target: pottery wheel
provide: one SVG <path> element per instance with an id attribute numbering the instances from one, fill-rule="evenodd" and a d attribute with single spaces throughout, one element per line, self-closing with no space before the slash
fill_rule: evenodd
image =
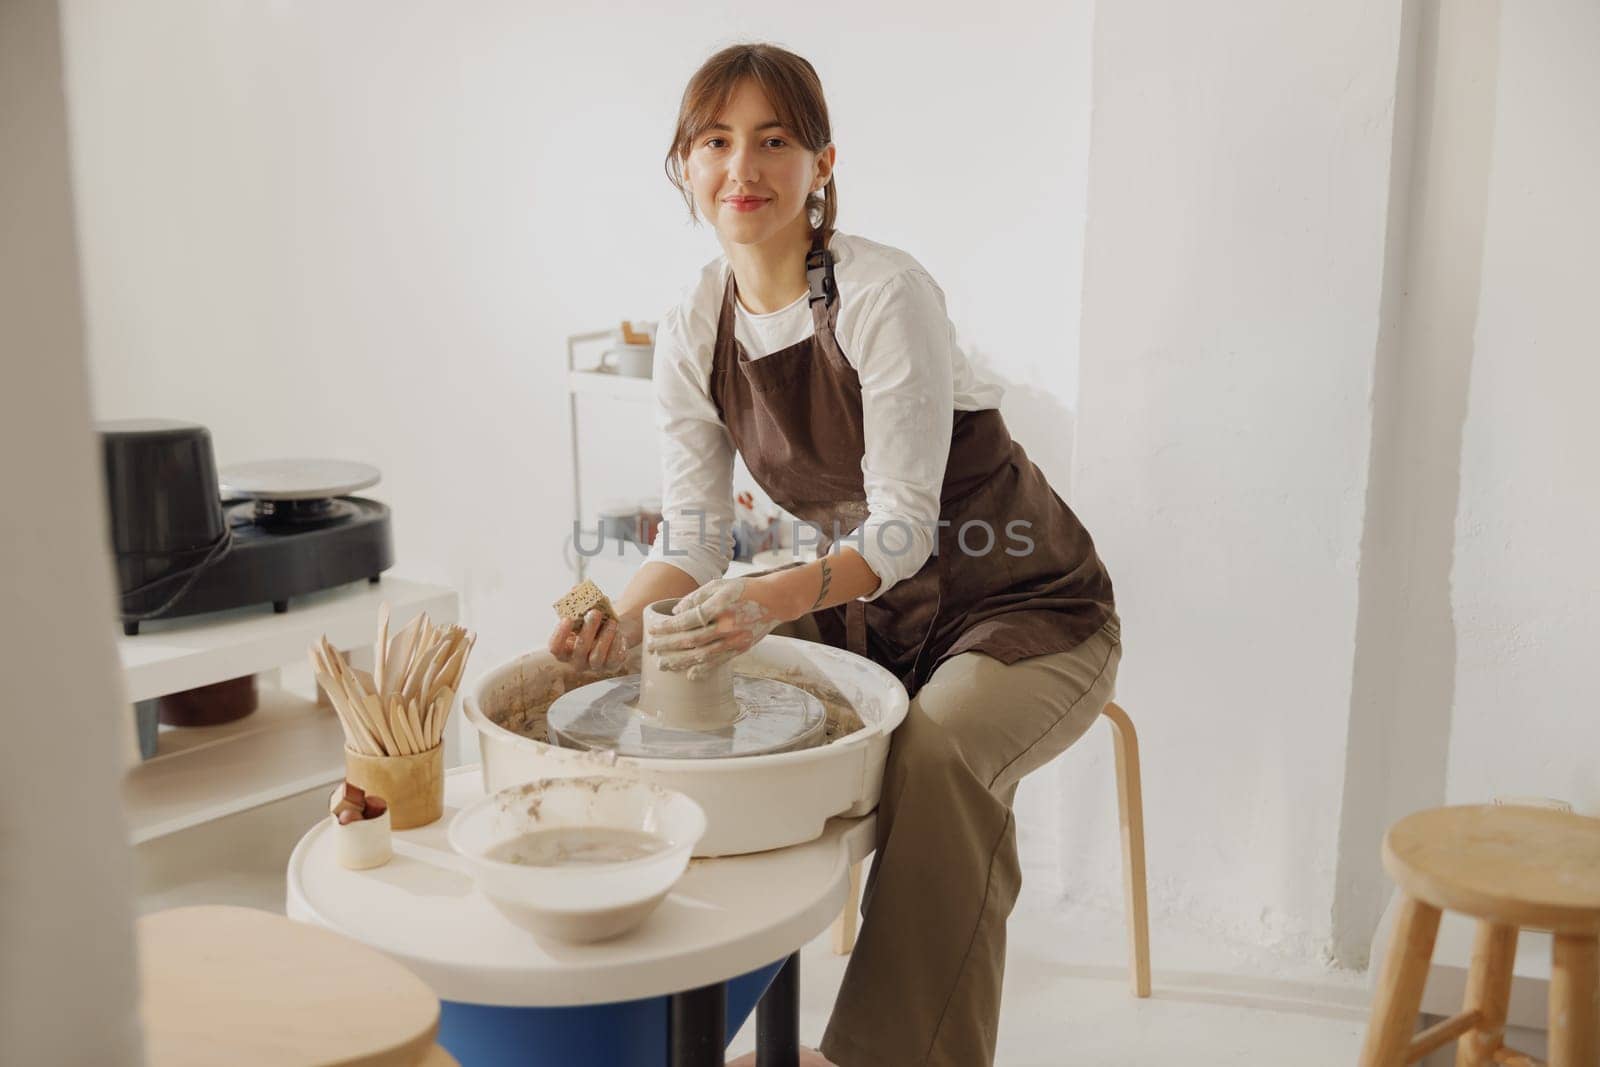
<path id="1" fill-rule="evenodd" d="M 324 459 L 280 459 L 233 464 L 219 471 L 220 489 L 225 496 L 273 500 L 321 499 L 343 496 L 376 484 L 381 476 L 378 468 L 369 464 L 351 461 Z"/>
<path id="2" fill-rule="evenodd" d="M 826 726 L 826 710 L 818 699 L 797 687 L 772 679 L 734 675 L 733 692 L 741 714 L 730 726 L 706 731 L 665 727 L 637 709 L 641 676 L 636 674 L 597 682 L 567 692 L 550 705 L 547 714 L 549 742 L 566 748 L 611 749 L 624 756 L 652 758 L 720 758 L 766 754 L 811 747 L 824 741 Z"/>

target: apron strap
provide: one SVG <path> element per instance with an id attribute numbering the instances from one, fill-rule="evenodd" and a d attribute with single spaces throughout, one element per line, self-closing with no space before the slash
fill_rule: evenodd
<path id="1" fill-rule="evenodd" d="M 827 248 L 825 234 L 819 231 L 814 236 L 811 249 L 806 257 L 807 279 L 810 292 L 808 304 L 814 307 L 820 300 L 830 305 L 837 299 L 837 287 L 833 266 L 836 258 L 832 250 Z"/>
<path id="2" fill-rule="evenodd" d="M 858 599 L 853 599 L 845 606 L 845 623 L 846 649 L 852 653 L 868 659 L 866 637 L 865 604 Z"/>
<path id="3" fill-rule="evenodd" d="M 945 546 L 935 545 L 936 556 L 935 563 L 938 580 L 936 588 L 934 608 L 922 640 L 919 644 L 911 666 L 902 681 L 910 693 L 918 690 L 927 679 L 922 676 L 924 655 L 936 631 L 940 615 L 943 608 L 943 593 L 950 580 L 947 562 L 949 554 L 941 550 Z"/>
<path id="4" fill-rule="evenodd" d="M 825 361 L 848 381 L 858 381 L 855 370 L 839 347 L 835 330 L 837 316 L 840 308 L 834 265 L 838 256 L 827 244 L 827 236 L 819 232 L 813 236 L 812 246 L 806 258 L 809 302 L 813 320 L 813 334 L 815 342 Z"/>

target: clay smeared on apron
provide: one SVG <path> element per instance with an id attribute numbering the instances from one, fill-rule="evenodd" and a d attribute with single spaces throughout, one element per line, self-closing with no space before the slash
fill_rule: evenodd
<path id="1" fill-rule="evenodd" d="M 1101 628 L 1113 612 L 1112 584 L 1084 527 L 1010 435 L 998 410 L 955 411 L 934 553 L 920 570 L 871 602 L 856 601 L 815 613 L 824 641 L 867 656 L 895 673 L 914 696 L 941 661 L 963 652 L 979 651 L 1004 662 L 1073 649 Z M 868 515 L 862 468 L 865 447 L 861 386 L 835 335 L 838 303 L 833 254 L 819 234 L 807 258 L 813 336 L 752 361 L 734 334 L 736 282 L 730 269 L 720 313 L 710 378 L 710 394 L 752 476 L 774 502 L 797 517 L 820 527 L 823 550 L 857 529 Z M 965 523 L 987 523 L 968 529 L 964 548 L 958 541 Z"/>

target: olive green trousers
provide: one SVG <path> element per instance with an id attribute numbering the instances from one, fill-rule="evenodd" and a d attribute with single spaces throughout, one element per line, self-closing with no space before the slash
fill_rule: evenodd
<path id="1" fill-rule="evenodd" d="M 820 1050 L 840 1067 L 984 1067 L 994 1061 L 1003 982 L 1006 922 L 1021 888 L 1021 874 L 1012 804 L 1019 781 L 1055 758 L 1086 732 L 1112 697 L 1121 654 L 1120 622 L 1115 614 L 1101 630 L 1073 650 L 1004 663 L 981 653 L 962 653 L 942 663 L 911 703 L 906 719 L 893 735 L 877 817 L 876 854 L 862 902 L 863 923 Z"/>

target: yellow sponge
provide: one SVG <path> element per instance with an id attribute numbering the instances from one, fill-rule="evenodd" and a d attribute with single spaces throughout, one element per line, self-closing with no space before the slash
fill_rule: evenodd
<path id="1" fill-rule="evenodd" d="M 598 610 L 604 619 L 616 620 L 617 616 L 609 600 L 599 587 L 587 579 L 574 587 L 556 602 L 553 606 L 559 617 L 571 619 L 580 623 L 589 610 Z"/>

